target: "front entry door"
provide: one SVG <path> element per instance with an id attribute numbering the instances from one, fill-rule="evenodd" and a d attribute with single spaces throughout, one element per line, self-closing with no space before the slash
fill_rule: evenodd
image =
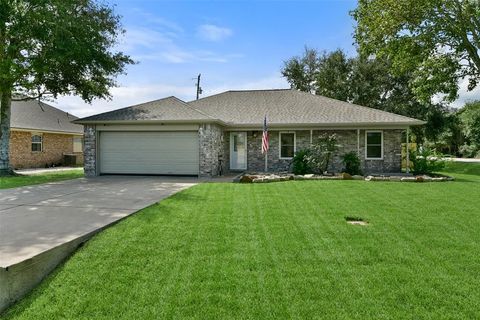
<path id="1" fill-rule="evenodd" d="M 246 132 L 230 132 L 230 170 L 247 170 L 247 137 Z"/>

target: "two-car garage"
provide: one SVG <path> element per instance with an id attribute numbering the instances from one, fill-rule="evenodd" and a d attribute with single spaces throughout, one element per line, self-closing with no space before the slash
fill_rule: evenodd
<path id="1" fill-rule="evenodd" d="M 98 137 L 99 145 L 97 146 L 98 154 L 98 162 L 100 174 L 139 174 L 180 175 L 198 175 L 199 171 L 199 154 L 198 131 L 100 131 Z"/>

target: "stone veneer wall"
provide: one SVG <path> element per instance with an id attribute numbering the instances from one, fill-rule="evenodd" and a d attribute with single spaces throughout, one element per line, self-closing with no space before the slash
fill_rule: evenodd
<path id="1" fill-rule="evenodd" d="M 384 160 L 365 160 L 365 130 L 360 130 L 360 157 L 364 173 L 401 172 L 401 148 L 402 130 L 390 130 L 383 130 L 384 138 Z M 313 130 L 313 142 L 323 133 L 337 133 L 338 150 L 333 157 L 329 170 L 335 172 L 339 172 L 343 170 L 342 156 L 346 153 L 352 151 L 357 152 L 357 130 Z M 264 171 L 264 157 L 261 153 L 261 147 L 262 131 L 249 131 L 247 134 L 247 159 L 248 171 L 253 172 L 260 172 Z M 270 146 L 268 154 L 268 170 L 273 172 L 280 171 L 287 171 L 291 170 L 291 159 L 279 159 L 279 131 L 269 131 Z M 310 147 L 310 130 L 296 131 L 296 150 L 298 151 Z M 227 131 L 225 134 L 225 162 L 229 167 L 229 135 Z"/>
<path id="2" fill-rule="evenodd" d="M 96 150 L 97 145 L 96 138 L 97 138 L 96 129 L 95 125 L 85 125 L 84 128 L 84 168 L 85 176 L 90 177 L 97 175 Z"/>
<path id="3" fill-rule="evenodd" d="M 222 161 L 222 169 L 224 173 L 229 170 L 230 132 L 222 130 L 220 126 L 213 124 L 201 124 L 199 130 L 199 176 L 217 176 L 220 171 L 220 158 Z M 360 130 L 360 157 L 364 173 L 401 172 L 401 148 L 402 130 L 390 130 L 383 130 L 384 136 L 384 160 L 365 160 L 365 130 Z M 342 157 L 346 152 L 357 151 L 357 130 L 313 130 L 313 142 L 324 132 L 337 134 L 339 148 L 333 157 L 329 170 L 335 172 L 340 172 L 343 168 Z M 262 131 L 247 131 L 247 170 L 251 172 L 264 171 L 264 157 L 261 152 Z M 96 176 L 96 131 L 95 126 L 84 126 L 84 164 L 86 176 Z M 270 131 L 270 147 L 268 155 L 268 170 L 272 172 L 291 170 L 291 159 L 279 159 L 279 131 Z M 296 151 L 310 147 L 310 130 L 298 130 L 296 134 Z"/>
<path id="4" fill-rule="evenodd" d="M 405 130 L 396 129 L 398 130 L 383 130 L 384 154 L 383 160 L 365 160 L 365 131 L 361 131 L 361 156 L 363 168 L 365 173 L 379 173 L 386 172 L 384 173 L 394 172 L 396 173 L 401 172 L 402 158 L 401 150 L 402 138 L 402 132 Z"/>
<path id="5" fill-rule="evenodd" d="M 20 131 L 12 130 L 11 132 L 9 145 L 10 149 L 10 163 L 12 167 L 16 169 L 27 168 L 36 168 L 49 166 L 63 164 L 65 154 L 73 154 L 73 135 L 67 134 L 41 133 L 43 138 L 42 143 L 44 149 L 40 152 L 33 152 L 31 149 L 31 142 L 32 132 Z"/>
<path id="6" fill-rule="evenodd" d="M 226 158 L 225 155 L 224 132 L 220 126 L 213 124 L 201 124 L 199 128 L 199 176 L 215 176 L 219 174 L 220 168 L 224 173 L 226 168 L 225 163 Z M 222 160 L 222 169 L 220 166 L 220 160 Z"/>

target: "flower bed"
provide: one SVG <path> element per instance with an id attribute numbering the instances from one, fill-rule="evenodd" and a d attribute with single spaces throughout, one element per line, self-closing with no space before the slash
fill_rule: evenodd
<path id="1" fill-rule="evenodd" d="M 246 173 L 234 179 L 234 182 L 245 183 L 265 183 L 286 181 L 295 180 L 354 180 L 377 181 L 408 182 L 439 182 L 454 181 L 453 177 L 437 175 L 436 176 L 420 175 L 416 176 L 400 175 L 374 175 L 364 176 L 356 175 L 352 176 L 347 173 L 324 175 L 309 174 L 301 175 L 295 175 L 291 173 Z"/>

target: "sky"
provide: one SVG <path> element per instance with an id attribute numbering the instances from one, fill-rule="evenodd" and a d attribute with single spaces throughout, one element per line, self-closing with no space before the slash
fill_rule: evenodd
<path id="1" fill-rule="evenodd" d="M 60 97 L 53 104 L 59 108 L 80 117 L 124 107 L 173 95 L 186 101 L 194 100 L 196 92 L 195 84 L 197 75 L 201 73 L 202 97 L 228 90 L 283 88 L 290 87 L 280 73 L 284 61 L 303 52 L 305 46 L 328 51 L 339 48 L 354 56 L 356 51 L 353 39 L 354 22 L 348 12 L 356 7 L 356 1 L 346 0 L 289 1 L 283 0 L 243 1 L 127 0 L 108 0 L 109 4 L 114 4 L 116 12 L 122 16 L 122 23 L 126 33 L 120 40 L 117 49 L 131 56 L 138 63 L 127 67 L 126 74 L 117 78 L 118 86 L 111 90 L 112 100 L 95 100 L 89 105 L 78 98 L 70 96 Z M 462 105 L 464 101 L 480 97 L 480 90 L 466 94 L 466 83 L 461 85 L 460 99 L 454 105 Z"/>

